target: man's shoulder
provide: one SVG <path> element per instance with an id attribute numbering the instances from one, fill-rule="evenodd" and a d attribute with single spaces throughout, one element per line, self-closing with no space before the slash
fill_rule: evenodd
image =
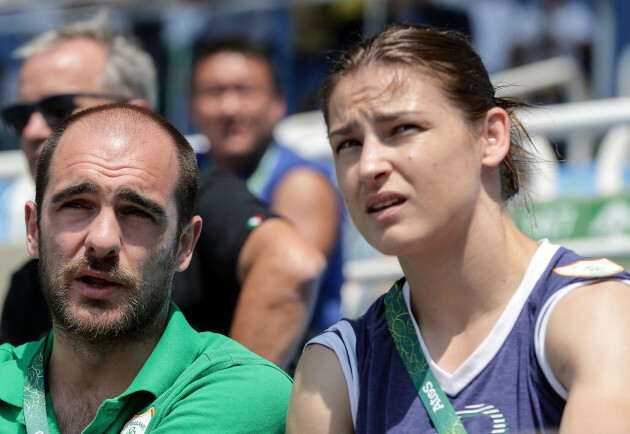
<path id="1" fill-rule="evenodd" d="M 279 403 L 288 398 L 292 385 L 292 380 L 290 376 L 276 365 L 254 353 L 235 341 L 225 336 L 208 332 L 201 332 L 202 341 L 205 345 L 199 355 L 187 371 L 195 377 L 194 382 L 208 391 L 208 393 L 215 394 L 219 388 L 226 390 L 237 401 L 241 399 L 249 399 L 251 388 L 255 388 L 260 396 L 266 396 L 271 400 L 280 399 Z"/>
<path id="2" fill-rule="evenodd" d="M 206 368 L 206 373 L 211 372 L 216 372 L 228 369 L 249 370 L 263 373 L 270 378 L 276 378 L 282 382 L 287 381 L 291 382 L 290 377 L 276 365 L 254 353 L 239 343 L 223 335 L 210 332 L 199 332 L 202 344 L 202 350 L 198 358 L 202 360 Z"/>
<path id="3" fill-rule="evenodd" d="M 198 352 L 187 368 L 181 373 L 175 381 L 152 405 L 155 409 L 155 420 L 151 423 L 169 432 L 179 432 L 195 426 L 207 426 L 208 420 L 212 421 L 214 428 L 218 432 L 283 432 L 292 382 L 289 376 L 270 362 L 263 359 L 236 342 L 222 335 L 209 332 L 199 332 Z M 241 412 L 244 402 L 247 406 L 247 412 Z"/>
<path id="4" fill-rule="evenodd" d="M 210 332 L 196 332 L 188 323 L 179 310 L 174 305 L 171 309 L 171 318 L 163 336 L 151 357 L 152 366 L 161 366 L 163 359 L 168 358 L 178 362 L 169 364 L 183 381 L 194 381 L 198 377 L 213 377 L 217 379 L 227 371 L 236 378 L 249 377 L 248 372 L 263 372 L 263 375 L 283 381 L 291 381 L 289 377 L 278 367 L 249 350 L 239 343 L 221 334 Z M 179 365 L 175 369 L 174 365 Z"/>

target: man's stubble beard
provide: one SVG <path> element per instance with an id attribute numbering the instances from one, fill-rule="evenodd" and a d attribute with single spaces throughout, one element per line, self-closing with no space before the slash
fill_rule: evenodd
<path id="1" fill-rule="evenodd" d="M 45 297 L 47 301 L 55 331 L 72 340 L 79 340 L 95 349 L 123 345 L 127 342 L 143 337 L 148 334 L 161 333 L 162 329 L 156 322 L 165 319 L 165 311 L 171 294 L 176 252 L 173 247 L 166 252 L 153 252 L 147 256 L 147 260 L 139 264 L 140 273 L 135 273 L 120 264 L 118 258 L 97 259 L 91 256 L 85 256 L 74 259 L 55 270 L 50 270 L 47 258 L 49 253 L 45 247 L 51 244 L 40 238 L 39 275 Z M 81 305 L 73 305 L 69 297 L 70 286 L 78 271 L 92 269 L 108 275 L 108 280 L 119 282 L 124 287 L 114 300 L 103 300 L 87 299 L 79 295 Z M 88 318 L 81 318 L 77 313 L 83 307 L 88 307 L 97 314 Z M 164 254 L 159 259 L 153 259 L 160 253 Z"/>

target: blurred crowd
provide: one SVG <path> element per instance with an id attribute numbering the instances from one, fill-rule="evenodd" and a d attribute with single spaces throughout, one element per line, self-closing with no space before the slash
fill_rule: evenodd
<path id="1" fill-rule="evenodd" d="M 306 160 L 283 149 L 267 146 L 273 142 L 272 131 L 274 125 L 287 115 L 317 109 L 316 92 L 330 65 L 330 58 L 379 26 L 395 21 L 427 24 L 438 28 L 456 30 L 468 36 L 480 54 L 489 72 L 493 73 L 556 56 L 565 55 L 575 57 L 587 77 L 592 70 L 596 16 L 592 2 L 585 0 L 392 0 L 373 7 L 361 1 L 326 2 L 316 5 L 231 7 L 227 5 L 197 2 L 172 3 L 153 8 L 139 4 L 135 7 L 109 7 L 106 12 L 106 21 L 111 28 L 136 40 L 151 57 L 155 65 L 158 92 L 153 107 L 185 134 L 203 138 L 211 147 L 197 148 L 200 168 L 216 165 L 232 170 L 248 183 L 248 187 L 275 212 L 289 218 L 327 257 L 334 270 L 319 296 L 332 299 L 332 305 L 315 309 L 316 332 L 341 317 L 339 293 L 343 279 L 342 228 L 345 220 L 329 165 Z M 93 16 L 97 9 L 74 10 L 38 5 L 30 24 L 19 31 L 7 30 L 0 35 L 1 100 L 4 106 L 25 98 L 24 89 L 19 92 L 21 63 L 13 54 L 17 46 L 43 31 Z M 258 107 L 256 77 L 243 77 L 243 85 L 223 81 L 222 74 L 234 78 L 243 66 L 236 63 L 230 71 L 229 55 L 221 63 L 226 69 L 220 72 L 204 59 L 203 50 L 213 43 L 227 39 L 254 42 L 265 50 L 272 76 L 271 83 L 264 82 L 272 91 Z M 0 238 L 4 244 L 20 243 L 23 238 L 20 204 L 27 198 L 31 184 L 23 178 L 0 180 L 5 233 Z M 225 120 L 228 101 L 232 93 L 253 107 L 245 116 L 260 124 L 248 155 L 229 154 L 229 130 L 241 128 Z M 12 135 L 5 127 L 0 138 L 0 149 L 19 149 L 21 134 L 23 147 L 28 128 Z M 552 88 L 530 97 L 534 103 L 562 102 L 566 96 Z M 296 176 L 284 189 L 276 183 L 293 165 L 308 168 L 302 176 Z M 10 11 L 5 18 L 28 16 L 28 6 Z M 274 169 L 275 158 L 287 163 L 282 169 Z M 224 113 L 219 115 L 215 106 L 220 99 Z M 310 191 L 311 201 L 306 201 L 300 191 Z M 228 47 L 227 52 L 242 52 Z M 355 250 L 346 245 L 346 253 Z"/>

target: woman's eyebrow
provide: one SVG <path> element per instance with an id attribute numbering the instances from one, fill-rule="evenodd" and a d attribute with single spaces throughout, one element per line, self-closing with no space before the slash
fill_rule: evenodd
<path id="1" fill-rule="evenodd" d="M 373 119 L 373 123 L 388 122 L 407 116 L 411 114 L 417 115 L 421 113 L 421 112 L 413 110 L 406 110 L 402 111 L 383 113 L 378 113 L 374 115 Z M 328 137 L 330 138 L 336 135 L 346 135 L 352 132 L 353 128 L 353 124 L 349 123 L 329 132 Z"/>
<path id="2" fill-rule="evenodd" d="M 345 135 L 349 134 L 352 130 L 353 128 L 352 124 L 347 124 L 329 132 L 328 137 L 330 138 L 336 135 Z"/>
<path id="3" fill-rule="evenodd" d="M 374 117 L 375 122 L 387 122 L 391 121 L 407 116 L 411 114 L 419 114 L 420 112 L 413 110 L 406 110 L 404 111 L 393 112 L 383 113 L 377 113 Z"/>

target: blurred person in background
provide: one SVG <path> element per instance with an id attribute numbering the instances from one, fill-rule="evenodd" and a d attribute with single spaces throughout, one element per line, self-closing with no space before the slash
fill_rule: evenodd
<path id="1" fill-rule="evenodd" d="M 249 193 L 240 179 L 228 173 L 212 170 L 201 173 L 199 198 L 211 211 L 202 214 L 206 228 L 196 248 L 195 261 L 187 272 L 177 274 L 173 298 L 196 329 L 228 334 L 255 352 L 282 366 L 286 366 L 307 325 L 316 293 L 315 282 L 325 264 L 322 255 L 287 222 L 272 213 Z M 93 19 L 75 23 L 45 33 L 24 44 L 15 52 L 24 62 L 20 72 L 19 103 L 3 108 L 2 115 L 4 122 L 21 140 L 21 145 L 34 177 L 42 145 L 56 126 L 73 113 L 92 106 L 115 101 L 122 101 L 149 108 L 155 107 L 157 99 L 156 71 L 151 57 L 130 39 L 111 30 L 102 15 Z M 51 322 L 37 275 L 38 260 L 32 259 L 13 275 L 0 320 L 0 341 L 16 345 L 40 338 L 50 330 Z M 204 270 L 208 278 L 202 281 L 198 270 Z"/>
<path id="2" fill-rule="evenodd" d="M 265 49 L 247 40 L 235 38 L 210 41 L 199 50 L 193 71 L 191 100 L 193 123 L 210 140 L 209 164 L 230 170 L 246 180 L 249 189 L 275 212 L 284 216 L 327 257 L 328 267 L 323 276 L 311 327 L 314 333 L 325 329 L 340 318 L 340 289 L 343 282 L 340 226 L 341 222 L 340 200 L 326 168 L 306 159 L 274 140 L 273 128 L 285 115 L 285 100 L 269 56 Z"/>
<path id="3" fill-rule="evenodd" d="M 596 22 L 595 11 L 583 0 L 534 0 L 521 6 L 518 12 L 523 18 L 515 27 L 515 44 L 512 55 L 512 66 L 518 66 L 556 56 L 570 56 L 576 59 L 586 75 L 590 75 L 591 67 L 592 48 L 596 34 Z"/>

